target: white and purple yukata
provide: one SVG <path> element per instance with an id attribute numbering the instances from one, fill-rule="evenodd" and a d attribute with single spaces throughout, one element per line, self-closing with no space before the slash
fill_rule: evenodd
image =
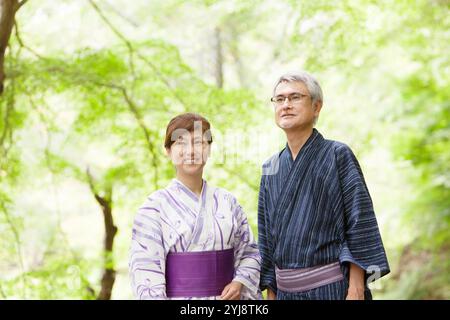
<path id="1" fill-rule="evenodd" d="M 184 296 L 177 295 L 173 296 L 168 294 L 168 257 L 192 253 L 191 258 L 200 256 L 204 253 L 221 252 L 226 254 L 231 253 L 231 276 L 228 280 L 238 281 L 242 283 L 241 299 L 262 299 L 259 287 L 260 267 L 260 254 L 245 214 L 242 208 L 232 194 L 223 189 L 210 186 L 203 180 L 202 192 L 199 197 L 178 180 L 174 178 L 168 187 L 157 191 L 151 194 L 139 209 L 134 221 L 130 254 L 129 268 L 133 293 L 137 299 L 218 299 L 220 295 L 216 289 L 217 294 L 201 296 L 188 294 Z M 220 266 L 216 266 L 216 270 L 220 278 Z M 184 266 L 179 266 L 172 275 L 179 271 Z M 199 264 L 200 270 L 203 265 Z"/>

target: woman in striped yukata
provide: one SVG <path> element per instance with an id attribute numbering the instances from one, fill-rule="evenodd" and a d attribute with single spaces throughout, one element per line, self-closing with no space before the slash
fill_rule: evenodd
<path id="1" fill-rule="evenodd" d="M 133 293 L 137 299 L 217 299 L 226 300 L 249 299 L 261 299 L 261 293 L 259 289 L 260 257 L 256 243 L 244 212 L 234 196 L 226 190 L 209 185 L 202 177 L 204 166 L 209 155 L 212 139 L 209 122 L 199 114 L 187 113 L 173 118 L 168 125 L 166 132 L 165 148 L 176 169 L 176 176 L 166 188 L 153 192 L 138 210 L 134 221 L 130 253 L 129 268 Z"/>

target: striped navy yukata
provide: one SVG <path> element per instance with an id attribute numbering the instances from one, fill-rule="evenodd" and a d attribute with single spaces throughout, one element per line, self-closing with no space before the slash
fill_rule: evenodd
<path id="1" fill-rule="evenodd" d="M 260 286 L 262 290 L 270 288 L 277 293 L 277 299 L 345 299 L 348 287 L 349 262 L 353 263 L 365 270 L 368 281 L 387 275 L 390 271 L 370 196 L 359 164 L 351 149 L 343 143 L 326 139 L 314 128 L 312 134 L 301 149 L 294 162 L 288 145 L 264 163 L 259 195 L 258 212 L 259 247 L 262 260 Z M 307 268 L 329 264 L 338 261 L 345 279 L 304 292 L 285 292 L 277 289 L 275 267 L 282 269 L 292 269 Z M 365 299 L 371 299 L 370 291 L 366 286 Z"/>

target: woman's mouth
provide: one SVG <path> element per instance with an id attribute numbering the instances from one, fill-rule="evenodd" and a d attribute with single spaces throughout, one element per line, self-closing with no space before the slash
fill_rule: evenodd
<path id="1" fill-rule="evenodd" d="M 201 159 L 185 159 L 184 161 L 183 159 L 183 164 L 201 164 Z"/>

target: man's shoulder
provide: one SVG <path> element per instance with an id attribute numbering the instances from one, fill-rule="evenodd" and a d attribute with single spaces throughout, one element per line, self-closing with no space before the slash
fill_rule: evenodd
<path id="1" fill-rule="evenodd" d="M 330 140 L 326 139 L 327 143 L 331 146 L 331 150 L 333 151 L 334 157 L 338 163 L 345 163 L 357 161 L 356 157 L 353 151 L 349 145 L 343 142 L 335 140 Z"/>
<path id="2" fill-rule="evenodd" d="M 267 168 L 273 165 L 274 162 L 278 160 L 281 154 L 285 151 L 286 147 L 283 148 L 283 149 L 273 154 L 268 158 L 264 161 L 262 166 L 263 168 Z"/>
<path id="3" fill-rule="evenodd" d="M 340 141 L 329 139 L 325 139 L 325 143 L 329 146 L 337 153 L 347 152 L 350 151 L 351 153 L 351 148 L 345 143 Z"/>
<path id="4" fill-rule="evenodd" d="M 264 176 L 271 175 L 275 175 L 278 171 L 280 167 L 280 158 L 284 151 L 285 153 L 286 151 L 286 147 L 281 150 L 275 153 L 263 162 L 262 169 L 262 175 Z"/>

